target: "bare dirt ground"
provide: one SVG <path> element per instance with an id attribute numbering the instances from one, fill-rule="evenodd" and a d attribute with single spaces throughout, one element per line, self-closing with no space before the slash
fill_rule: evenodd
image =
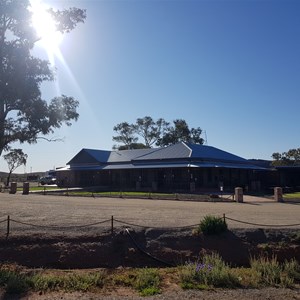
<path id="1" fill-rule="evenodd" d="M 111 228 L 111 216 L 114 216 L 114 231 L 121 233 L 125 225 L 133 230 L 136 240 L 158 256 L 162 244 L 164 248 L 163 258 L 167 259 L 182 252 L 187 253 L 191 245 L 213 249 L 225 249 L 224 255 L 238 256 L 248 254 L 248 248 L 253 246 L 250 241 L 254 235 L 257 242 L 268 242 L 269 238 L 285 237 L 282 232 L 290 228 L 295 232 L 299 232 L 300 228 L 300 202 L 275 203 L 273 199 L 245 196 L 244 203 L 202 202 L 138 199 L 78 197 L 45 195 L 25 195 L 19 194 L 13 195 L 0 193 L 0 239 L 1 243 L 0 262 L 5 254 L 15 253 L 18 263 L 37 257 L 43 264 L 43 259 L 51 257 L 59 263 L 58 267 L 67 267 L 73 261 L 81 261 L 88 252 L 91 258 L 98 250 L 97 246 L 113 244 L 113 249 L 122 249 L 125 243 L 122 234 L 118 234 L 118 239 L 109 239 Z M 197 291 L 183 291 L 170 287 L 161 294 L 148 299 L 259 299 L 300 299 L 300 289 L 279 289 L 271 288 L 265 289 Z M 174 237 L 156 227 L 171 228 L 198 224 L 202 218 L 208 214 L 227 217 L 228 227 L 236 232 L 225 235 L 218 241 L 207 239 L 202 241 L 189 235 L 189 243 L 178 244 L 180 238 L 184 231 L 178 231 Z M 124 299 L 143 299 L 133 292 L 126 290 L 112 291 L 106 294 L 84 293 L 48 293 L 41 295 L 34 293 L 14 297 L 0 292 L 0 299 Z M 135 260 L 139 255 L 138 251 L 134 250 L 126 244 L 126 252 L 115 251 L 116 258 L 122 254 L 129 261 Z M 104 248 L 103 260 L 108 259 L 112 248 Z M 7 227 L 7 216 L 10 216 L 10 229 L 8 242 L 6 241 Z M 169 246 L 176 248 L 177 252 L 171 253 Z M 103 241 L 98 238 L 104 234 L 108 237 Z M 294 254 L 299 255 L 299 247 L 297 247 Z M 246 223 L 234 221 L 229 219 L 239 220 Z M 137 224 L 132 226 L 124 223 Z M 141 230 L 143 235 L 138 235 Z M 144 228 L 136 225 L 148 227 Z"/>
<path id="2" fill-rule="evenodd" d="M 147 297 L 142 297 L 125 290 L 120 293 L 113 293 L 109 295 L 101 294 L 76 292 L 74 293 L 65 293 L 59 292 L 43 294 L 31 293 L 21 296 L 6 295 L 0 292 L 0 299 L 3 300 L 59 300 L 74 300 L 78 299 L 85 300 L 99 299 L 104 300 L 158 300 L 179 300 L 183 299 L 192 300 L 263 300 L 300 300 L 300 292 L 299 288 L 293 290 L 289 289 L 267 288 L 263 289 L 253 289 L 243 290 L 245 289 L 225 290 L 220 289 L 209 291 L 199 291 L 191 290 L 187 291 L 177 290 L 170 290 L 159 295 Z"/>

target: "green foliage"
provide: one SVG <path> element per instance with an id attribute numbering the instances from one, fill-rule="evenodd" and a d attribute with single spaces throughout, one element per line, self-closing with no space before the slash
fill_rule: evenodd
<path id="1" fill-rule="evenodd" d="M 143 296 L 147 296 L 154 295 L 160 293 L 160 287 L 159 289 L 160 281 L 160 276 L 157 269 L 148 268 L 144 268 L 139 270 L 137 274 L 135 279 L 134 284 L 135 289 L 139 291 L 139 293 Z"/>
<path id="2" fill-rule="evenodd" d="M 200 222 L 199 227 L 199 232 L 200 230 L 203 234 L 208 235 L 219 234 L 226 231 L 227 229 L 227 223 L 221 218 L 215 216 L 209 215 L 208 215 L 204 217 L 204 219 Z"/>
<path id="3" fill-rule="evenodd" d="M 43 136 L 53 133 L 55 129 L 60 128 L 63 124 L 70 125 L 72 121 L 76 121 L 78 118 L 77 108 L 80 103 L 72 97 L 68 97 L 64 95 L 56 97 L 48 102 L 41 98 L 41 84 L 46 81 L 54 81 L 54 73 L 48 61 L 33 56 L 32 53 L 35 43 L 39 38 L 32 25 L 32 14 L 30 10 L 30 0 L 1 0 L 0 11 L 0 129 L 0 156 L 3 150 L 8 151 L 14 142 L 21 142 L 36 143 L 39 138 L 44 138 Z M 49 11 L 55 20 L 57 29 L 63 33 L 68 32 L 75 28 L 77 24 L 84 21 L 86 16 L 85 11 L 77 8 L 72 8 L 68 10 L 56 11 L 49 9 Z"/>
<path id="4" fill-rule="evenodd" d="M 156 122 L 149 115 L 142 118 L 138 118 L 134 124 L 130 124 L 127 122 L 120 123 L 113 127 L 113 130 L 118 134 L 112 138 L 112 139 L 118 143 L 124 144 L 112 148 L 121 150 L 130 149 L 152 148 L 154 144 L 162 147 L 182 142 L 200 144 L 204 144 L 204 139 L 201 137 L 202 131 L 200 127 L 196 128 L 190 128 L 185 120 L 181 119 L 177 119 L 173 121 L 174 126 L 160 117 Z M 142 143 L 138 143 L 139 138 L 142 138 Z"/>
<path id="5" fill-rule="evenodd" d="M 282 196 L 286 199 L 299 199 L 300 197 L 300 192 L 297 192 L 293 193 L 287 193 Z"/>
<path id="6" fill-rule="evenodd" d="M 73 275 L 67 277 L 67 279 L 65 283 L 65 288 L 66 290 L 75 291 L 87 291 L 95 287 L 103 287 L 106 276 L 106 272 L 100 272 L 100 271 L 96 273 L 86 274 L 80 274 L 82 275 L 77 274 L 73 274 Z"/>
<path id="7" fill-rule="evenodd" d="M 4 287 L 7 293 L 12 294 L 19 294 L 24 292 L 28 290 L 30 286 L 30 282 L 29 282 L 27 277 L 26 276 L 21 274 L 17 271 L 12 270 L 4 268 L 5 269 L 0 269 L 0 287 Z"/>
<path id="8" fill-rule="evenodd" d="M 202 131 L 200 127 L 196 128 L 192 128 L 190 129 L 186 121 L 182 119 L 177 119 L 173 121 L 174 125 L 175 126 L 168 126 L 164 132 L 163 136 L 159 139 L 158 140 L 157 145 L 162 146 L 166 146 L 178 143 L 178 142 L 182 142 L 198 144 L 203 144 L 205 139 L 201 138 Z"/>
<path id="9" fill-rule="evenodd" d="M 272 154 L 273 162 L 272 160 L 272 165 L 275 166 L 281 166 L 298 165 L 300 162 L 300 148 L 296 148 L 298 149 L 291 149 L 286 152 L 280 153 L 277 152 Z"/>
<path id="10" fill-rule="evenodd" d="M 180 271 L 180 279 L 182 288 L 188 289 L 192 288 L 197 289 L 204 289 L 212 287 L 222 287 L 231 288 L 236 287 L 240 285 L 238 278 L 232 272 L 228 265 L 222 260 L 218 254 L 213 254 L 211 255 L 205 255 L 200 262 L 193 263 L 189 263 L 183 266 Z"/>
<path id="11" fill-rule="evenodd" d="M 260 283 L 267 286 L 272 286 L 291 287 L 294 283 L 295 280 L 299 280 L 300 276 L 300 267 L 297 261 L 293 259 L 293 260 L 289 261 L 285 261 L 284 264 L 280 264 L 274 255 L 271 259 L 262 256 L 257 259 L 251 259 L 251 268 L 259 273 L 260 279 Z"/>
<path id="12" fill-rule="evenodd" d="M 12 149 L 9 153 L 3 156 L 3 157 L 6 161 L 8 165 L 9 172 L 6 185 L 8 186 L 9 184 L 11 175 L 13 171 L 17 168 L 22 165 L 26 165 L 28 155 L 24 153 L 23 153 L 22 149 Z"/>
<path id="13" fill-rule="evenodd" d="M 7 293 L 19 294 L 31 289 L 35 291 L 55 291 L 59 290 L 70 291 L 86 291 L 91 290 L 95 288 L 103 288 L 107 276 L 106 272 L 101 270 L 96 272 L 77 274 L 76 273 L 59 275 L 51 274 L 45 274 L 38 272 L 34 272 L 34 274 L 29 273 L 27 274 L 18 269 L 14 270 L 3 267 L 0 270 L 0 287 L 4 287 Z"/>
<path id="14" fill-rule="evenodd" d="M 59 290 L 62 286 L 63 288 L 63 277 L 55 275 L 49 274 L 50 275 L 42 274 L 36 274 L 31 277 L 31 286 L 34 290 L 41 291 L 52 291 Z"/>
<path id="15" fill-rule="evenodd" d="M 57 290 L 62 289 L 68 291 L 87 291 L 92 289 L 98 287 L 102 288 L 104 284 L 106 277 L 106 272 L 102 271 L 98 271 L 98 272 L 78 274 L 63 275 L 57 276 L 59 275 L 49 275 L 37 274 L 31 278 L 32 288 L 38 291 Z"/>

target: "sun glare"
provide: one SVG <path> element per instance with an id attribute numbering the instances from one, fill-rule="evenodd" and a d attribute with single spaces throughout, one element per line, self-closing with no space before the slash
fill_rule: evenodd
<path id="1" fill-rule="evenodd" d="M 40 1 L 42 0 L 31 0 L 30 3 L 31 3 L 32 19 L 32 24 L 36 31 L 39 39 L 37 42 L 43 46 L 49 54 L 53 55 L 58 49 L 60 42 L 62 41 L 63 35 L 59 32 L 56 29 L 55 23 L 51 15 L 47 11 L 47 6 Z"/>

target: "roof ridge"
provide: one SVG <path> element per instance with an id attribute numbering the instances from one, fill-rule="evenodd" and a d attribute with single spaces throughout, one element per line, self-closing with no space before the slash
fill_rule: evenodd
<path id="1" fill-rule="evenodd" d="M 186 146 L 190 151 L 189 157 L 193 156 L 192 155 L 193 150 L 188 146 L 186 142 L 182 142 L 181 143 L 185 145 L 183 146 Z"/>
<path id="2" fill-rule="evenodd" d="M 135 159 L 143 157 L 153 153 L 162 150 L 160 149 L 164 149 L 161 147 L 159 148 L 148 148 L 148 150 L 152 150 L 154 151 L 149 151 L 149 152 L 136 157 L 133 159 L 131 160 L 135 160 Z"/>

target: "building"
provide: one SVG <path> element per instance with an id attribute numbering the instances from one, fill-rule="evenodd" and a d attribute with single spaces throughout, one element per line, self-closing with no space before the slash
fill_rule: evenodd
<path id="1" fill-rule="evenodd" d="M 260 190 L 262 187 L 262 179 L 265 173 L 271 170 L 252 164 L 247 160 L 240 157 L 211 146 L 195 144 L 190 144 L 182 142 L 168 147 L 158 148 L 129 150 L 111 151 L 87 149 L 83 149 L 68 162 L 66 167 L 57 170 L 57 181 L 59 186 L 66 187 L 74 187 L 97 186 L 100 190 L 147 191 L 190 192 L 198 192 L 227 190 L 231 190 L 235 187 L 240 186 L 247 190 Z"/>

